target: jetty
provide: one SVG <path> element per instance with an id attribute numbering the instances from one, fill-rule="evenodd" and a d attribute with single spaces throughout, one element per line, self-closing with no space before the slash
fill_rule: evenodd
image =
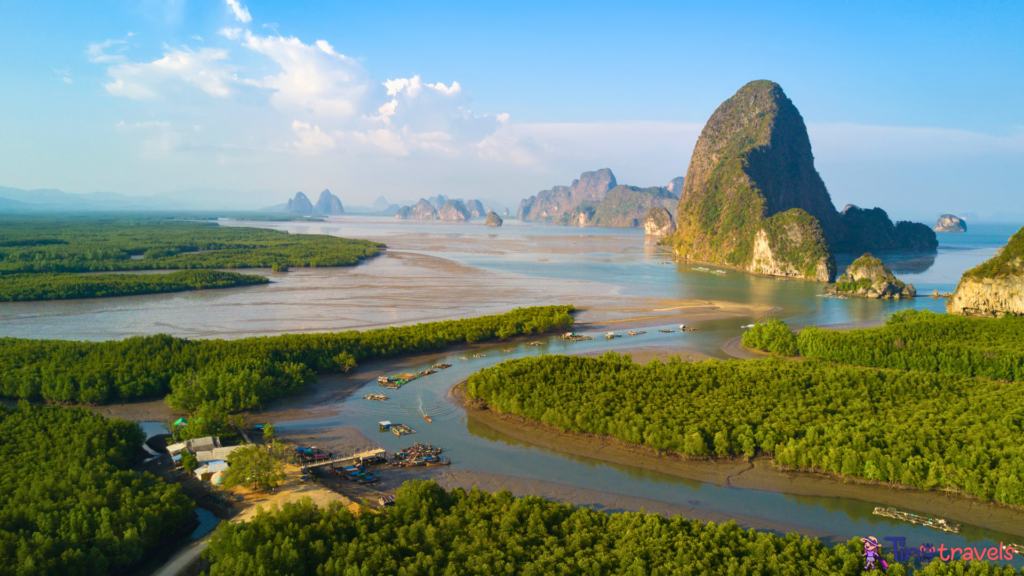
<path id="1" fill-rule="evenodd" d="M 955 534 L 959 533 L 961 528 L 959 524 L 952 524 L 941 518 L 933 518 L 922 516 L 912 513 L 900 511 L 893 507 L 877 507 L 873 509 L 873 514 L 928 527 Z"/>
<path id="2" fill-rule="evenodd" d="M 414 434 L 417 432 L 404 424 L 392 424 L 390 427 L 391 432 L 400 437 L 409 434 Z"/>
<path id="3" fill-rule="evenodd" d="M 388 396 L 381 394 L 368 394 L 363 397 L 365 400 L 384 401 L 388 400 L 389 398 Z"/>
<path id="4" fill-rule="evenodd" d="M 379 385 L 392 389 L 397 389 L 410 382 L 426 375 L 436 372 L 436 370 L 430 371 L 425 370 L 425 371 L 418 373 L 403 373 L 396 376 L 382 376 L 378 377 L 378 381 Z"/>

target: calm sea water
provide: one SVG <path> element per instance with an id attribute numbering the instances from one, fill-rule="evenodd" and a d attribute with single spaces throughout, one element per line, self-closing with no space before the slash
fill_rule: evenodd
<path id="1" fill-rule="evenodd" d="M 692 499 L 708 510 L 801 526 L 843 538 L 867 535 L 906 535 L 909 544 L 986 545 L 1021 538 L 967 526 L 960 535 L 949 535 L 871 515 L 874 504 L 843 498 L 801 497 L 756 490 L 721 487 L 639 469 L 563 454 L 508 438 L 488 428 L 475 426 L 446 398 L 449 388 L 475 371 L 508 358 L 547 353 L 599 351 L 609 347 L 604 339 L 572 344 L 546 337 L 541 348 L 521 346 L 513 353 L 500 352 L 500 345 L 484 350 L 485 357 L 465 360 L 442 353 L 415 370 L 443 360 L 454 367 L 392 392 L 388 403 L 364 402 L 361 395 L 379 389 L 374 381 L 341 405 L 338 417 L 277 424 L 280 430 L 352 425 L 390 451 L 418 441 L 446 446 L 455 467 L 548 481 L 686 505 Z M 228 225 L 257 225 L 300 233 L 320 233 L 379 240 L 399 250 L 439 257 L 476 269 L 490 271 L 525 291 L 553 282 L 605 287 L 619 294 L 663 298 L 695 298 L 770 305 L 778 309 L 768 314 L 784 318 L 794 326 L 880 321 L 905 306 L 944 312 L 944 300 L 927 298 L 899 302 L 820 298 L 820 284 L 749 276 L 731 270 L 721 276 L 692 270 L 697 266 L 671 263 L 667 249 L 646 244 L 641 230 L 562 227 L 526 224 L 511 220 L 498 229 L 471 224 L 426 223 L 347 217 L 320 223 L 224 223 Z M 391 302 L 381 301 L 379 285 L 403 269 L 392 260 L 380 258 L 355 268 L 308 270 L 277 276 L 270 287 L 111 299 L 58 302 L 0 304 L 0 335 L 82 339 L 105 339 L 160 332 L 197 337 L 234 337 L 252 334 L 335 329 L 350 326 L 336 316 L 350 314 L 357 297 L 361 316 L 388 318 L 387 323 L 402 323 Z M 962 272 L 991 257 L 1019 226 L 972 224 L 966 234 L 941 234 L 938 254 L 878 254 L 902 279 L 915 285 L 920 293 L 953 291 Z M 749 317 L 698 323 L 699 332 L 663 334 L 651 327 L 636 345 L 681 345 L 721 357 L 721 343 L 741 333 L 741 326 L 763 318 Z M 378 420 L 405 421 L 420 431 L 412 441 L 377 432 Z M 452 307 L 442 286 L 419 306 Z M 838 255 L 840 270 L 859 255 Z M 329 295 L 330 302 L 310 301 L 311 295 Z M 499 302 L 501 309 L 520 304 L 512 299 Z M 431 414 L 433 425 L 423 422 L 423 413 Z"/>

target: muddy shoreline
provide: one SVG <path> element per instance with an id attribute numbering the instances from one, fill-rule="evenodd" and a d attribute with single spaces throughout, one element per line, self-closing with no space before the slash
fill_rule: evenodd
<path id="1" fill-rule="evenodd" d="M 481 408 L 464 396 L 464 381 L 451 388 L 450 397 L 466 410 L 468 417 L 509 437 L 557 451 L 623 465 L 633 466 L 680 477 L 730 487 L 762 490 L 795 495 L 849 498 L 886 506 L 895 506 L 996 531 L 1024 536 L 1024 512 L 973 499 L 951 497 L 935 492 L 847 482 L 822 474 L 781 470 L 772 465 L 768 457 L 758 457 L 751 460 L 693 460 L 671 455 L 659 455 L 652 449 L 607 438 L 568 432 L 514 415 L 497 413 L 487 408 Z"/>

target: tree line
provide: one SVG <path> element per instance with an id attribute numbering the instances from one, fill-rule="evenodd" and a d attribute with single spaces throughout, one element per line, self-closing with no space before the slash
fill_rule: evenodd
<path id="1" fill-rule="evenodd" d="M 0 302 L 76 299 L 149 294 L 244 286 L 269 283 L 267 277 L 214 270 L 190 270 L 158 274 L 82 274 L 64 273 L 14 274 L 0 275 Z"/>
<path id="2" fill-rule="evenodd" d="M 175 269 L 245 268 L 270 267 L 276 262 L 294 267 L 348 266 L 379 253 L 380 243 L 313 234 L 291 234 L 276 230 L 240 227 L 223 227 L 213 222 L 193 222 L 154 217 L 97 216 L 81 217 L 23 217 L 0 218 L 0 273 L 81 272 Z"/>
<path id="3" fill-rule="evenodd" d="M 169 405 L 191 412 L 210 402 L 223 411 L 235 411 L 260 407 L 272 399 L 298 393 L 321 372 L 345 372 L 364 360 L 389 358 L 401 354 L 441 350 L 452 344 L 539 333 L 572 325 L 572 306 L 518 308 L 503 314 L 371 330 L 255 337 L 233 340 L 192 340 L 163 335 L 133 337 L 124 340 L 99 342 L 0 338 L 0 396 L 95 404 L 167 395 Z"/>
<path id="4" fill-rule="evenodd" d="M 146 436 L 138 424 L 116 419 L 106 419 L 80 408 L 42 407 L 21 403 L 14 411 L 0 406 L 0 533 L 0 575 L 76 575 L 122 573 L 136 565 L 163 540 L 176 535 L 189 522 L 194 504 L 176 487 L 148 473 L 138 473 L 125 469 Z"/>
<path id="5" fill-rule="evenodd" d="M 377 255 L 383 244 L 326 235 L 294 234 L 275 230 L 239 227 L 221 227 L 215 222 L 186 221 L 154 216 L 21 216 L 0 218 L 0 301 L 34 300 L 126 295 L 244 285 L 268 281 L 255 276 L 225 276 L 179 275 L 175 280 L 150 277 L 107 274 L 80 276 L 82 272 L 267 268 L 286 271 L 289 267 L 329 267 L 350 266 Z"/>
<path id="6" fill-rule="evenodd" d="M 570 431 L 606 435 L 659 450 L 701 458 L 771 455 L 779 465 L 926 489 L 948 490 L 1006 504 L 1024 506 L 1024 390 L 1021 386 L 949 374 L 845 366 L 819 361 L 798 362 L 778 360 L 682 362 L 634 364 L 629 357 L 610 353 L 598 358 L 547 356 L 510 360 L 472 375 L 467 382 L 467 395 L 484 402 L 497 411 L 519 415 Z"/>
<path id="7" fill-rule="evenodd" d="M 1008 381 L 1024 381 L 1024 318 L 1008 316 L 1000 319 L 964 317 L 910 309 L 892 314 L 882 327 L 844 331 L 827 330 L 808 326 L 795 335 L 781 321 L 773 320 L 758 324 L 743 335 L 743 345 L 785 356 L 800 354 L 806 357 L 853 365 L 934 372 Z"/>
<path id="8" fill-rule="evenodd" d="M 516 498 L 506 491 L 490 494 L 477 489 L 444 491 L 433 481 L 411 481 L 398 489 L 395 504 L 386 514 L 366 510 L 358 516 L 336 503 L 320 509 L 308 499 L 261 512 L 245 523 L 223 523 L 214 531 L 204 557 L 212 563 L 209 576 L 247 576 L 251 574 L 316 574 L 320 576 L 379 575 L 415 576 L 521 574 L 526 576 L 681 575 L 696 576 L 770 574 L 789 576 L 820 574 L 855 576 L 862 574 L 862 546 L 857 538 L 830 548 L 817 540 L 795 534 L 779 535 L 740 528 L 733 522 L 718 524 L 641 512 L 603 513 L 584 507 L 575 507 L 532 496 Z M 941 576 L 958 574 L 1014 576 L 1022 572 L 984 562 L 953 562 L 948 565 L 937 560 L 914 573 L 923 576 Z M 907 575 L 908 569 L 891 559 L 886 574 Z"/>

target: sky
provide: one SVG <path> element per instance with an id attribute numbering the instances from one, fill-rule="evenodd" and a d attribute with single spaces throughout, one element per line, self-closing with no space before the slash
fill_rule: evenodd
<path id="1" fill-rule="evenodd" d="M 275 205 L 300 190 L 313 195 L 328 187 L 347 205 L 370 205 L 378 195 L 403 203 L 430 195 L 492 199 L 514 207 L 520 199 L 557 184 L 567 184 L 585 170 L 611 167 L 620 183 L 653 187 L 683 174 L 704 123 L 718 105 L 751 79 L 778 81 L 807 122 L 817 165 L 836 205 L 882 206 L 895 218 L 931 218 L 949 211 L 990 219 L 1024 212 L 1024 2 L 528 2 L 317 2 L 253 0 L 98 0 L 90 3 L 0 1 L 0 186 L 175 196 L 244 207 Z"/>

